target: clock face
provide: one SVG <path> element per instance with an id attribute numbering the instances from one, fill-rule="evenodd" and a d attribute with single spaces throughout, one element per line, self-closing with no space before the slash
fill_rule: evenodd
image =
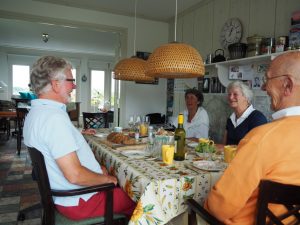
<path id="1" fill-rule="evenodd" d="M 220 36 L 220 41 L 223 48 L 226 49 L 228 48 L 228 45 L 239 42 L 242 36 L 242 26 L 240 21 L 236 18 L 231 18 L 226 21 L 222 28 Z"/>

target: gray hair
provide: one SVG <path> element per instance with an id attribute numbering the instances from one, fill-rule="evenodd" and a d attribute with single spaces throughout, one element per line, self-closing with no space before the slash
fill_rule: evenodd
<path id="1" fill-rule="evenodd" d="M 237 80 L 238 81 L 234 81 L 229 84 L 227 88 L 227 92 L 229 92 L 231 89 L 236 88 L 240 88 L 241 92 L 242 92 L 243 96 L 245 96 L 248 101 L 248 103 L 252 103 L 251 102 L 253 98 L 253 93 L 251 89 L 250 90 L 249 86 L 242 82 Z"/>
<path id="2" fill-rule="evenodd" d="M 65 69 L 72 69 L 72 65 L 69 62 L 62 58 L 54 56 L 44 56 L 40 58 L 33 64 L 30 75 L 30 86 L 33 92 L 35 92 L 37 95 L 42 94 L 48 92 L 51 88 L 51 81 L 54 80 L 64 80 L 66 77 L 65 73 Z"/>

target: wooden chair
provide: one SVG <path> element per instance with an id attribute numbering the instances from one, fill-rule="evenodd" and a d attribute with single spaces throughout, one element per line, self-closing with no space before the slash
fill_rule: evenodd
<path id="1" fill-rule="evenodd" d="M 17 147 L 18 155 L 20 155 L 21 147 L 21 143 L 23 135 L 23 129 L 25 118 L 27 114 L 30 111 L 26 108 L 21 108 L 17 107 L 16 109 L 17 117 Z"/>
<path id="2" fill-rule="evenodd" d="M 165 115 L 162 116 L 161 113 L 152 113 L 145 115 L 148 116 L 150 121 L 151 126 L 153 124 L 164 124 L 165 122 Z"/>
<path id="3" fill-rule="evenodd" d="M 108 225 L 116 224 L 120 225 L 127 224 L 128 220 L 127 220 L 126 216 L 119 214 L 113 214 L 113 195 L 112 191 L 115 186 L 113 183 L 106 184 L 87 187 L 78 189 L 68 190 L 51 190 L 48 176 L 45 164 L 44 158 L 41 152 L 34 148 L 28 148 L 33 167 L 34 173 L 36 177 L 40 194 L 41 200 L 41 204 L 43 208 L 42 223 L 44 225 L 76 225 L 74 224 L 87 225 L 93 224 Z M 55 207 L 52 197 L 54 196 L 58 196 L 62 197 L 79 195 L 94 192 L 98 192 L 102 191 L 106 192 L 106 202 L 105 215 L 102 217 L 98 217 L 86 219 L 78 221 L 74 221 L 67 218 L 58 212 Z M 19 214 L 18 218 L 21 216 Z"/>
<path id="4" fill-rule="evenodd" d="M 79 127 L 80 123 L 79 124 L 80 112 L 80 102 L 72 102 L 67 105 L 67 112 L 69 116 L 71 121 L 73 121 L 77 122 L 77 127 Z"/>
<path id="5" fill-rule="evenodd" d="M 284 225 L 281 221 L 291 216 L 295 216 L 297 220 L 296 224 L 300 224 L 300 216 L 299 212 L 300 208 L 300 186 L 291 185 L 278 183 L 273 181 L 265 180 L 261 180 L 259 187 L 259 193 L 258 197 L 257 206 L 256 225 L 264 225 L 268 224 Z M 189 218 L 189 225 L 193 225 L 196 224 L 196 213 L 209 224 L 218 225 L 222 225 L 224 224 L 212 215 L 198 203 L 193 199 L 188 199 L 187 203 L 191 211 Z M 287 208 L 287 212 L 279 216 L 275 216 L 272 212 L 268 207 L 268 204 L 278 204 L 283 205 Z"/>
<path id="6" fill-rule="evenodd" d="M 108 113 L 96 112 L 97 113 L 83 112 L 83 123 L 84 129 L 93 128 L 95 129 L 100 128 L 108 128 Z"/>

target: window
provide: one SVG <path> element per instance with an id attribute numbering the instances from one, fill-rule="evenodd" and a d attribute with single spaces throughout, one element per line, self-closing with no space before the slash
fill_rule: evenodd
<path id="1" fill-rule="evenodd" d="M 99 111 L 101 107 L 102 108 L 103 107 L 105 98 L 104 99 L 105 75 L 105 71 L 99 70 L 91 70 L 91 110 L 95 112 Z"/>
<path id="2" fill-rule="evenodd" d="M 26 92 L 30 90 L 29 86 L 28 86 L 30 78 L 30 66 L 24 65 L 12 65 L 12 76 L 13 80 L 12 81 L 13 95 L 19 95 L 19 92 Z"/>

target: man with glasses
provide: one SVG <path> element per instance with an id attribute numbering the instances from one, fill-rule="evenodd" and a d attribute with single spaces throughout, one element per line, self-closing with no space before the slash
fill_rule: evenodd
<path id="1" fill-rule="evenodd" d="M 78 189 L 87 186 L 97 185 L 107 183 L 112 183 L 117 184 L 116 177 L 108 175 L 107 170 L 100 166 L 89 146 L 80 132 L 73 125 L 66 111 L 66 105 L 70 100 L 72 90 L 76 88 L 75 81 L 71 71 L 72 65 L 62 58 L 51 56 L 46 56 L 40 58 L 33 66 L 30 76 L 31 89 L 38 95 L 38 99 L 31 101 L 31 109 L 26 118 L 24 126 L 24 142 L 27 146 L 36 148 L 43 154 L 47 168 L 51 189 L 62 190 Z M 99 216 L 103 216 L 105 211 L 105 193 L 99 192 L 77 196 L 65 197 L 55 197 L 53 200 L 59 212 L 71 219 L 76 220 Z M 113 192 L 114 196 L 114 203 L 113 204 L 115 213 L 123 213 L 130 216 L 135 208 L 135 203 L 123 192 L 121 188 L 115 188 Z"/>
<path id="2" fill-rule="evenodd" d="M 271 99 L 271 109 L 276 112 L 272 115 L 273 121 L 269 123 L 253 129 L 239 142 L 237 154 L 228 167 L 220 179 L 211 190 L 205 203 L 205 207 L 208 211 L 226 224 L 241 224 L 246 225 L 255 224 L 257 198 L 258 192 L 258 186 L 261 180 L 271 180 L 282 183 L 289 184 L 300 185 L 300 150 L 299 146 L 300 124 L 300 51 L 295 52 L 288 52 L 277 57 L 272 61 L 263 81 L 262 89 L 265 90 Z M 272 211 L 277 215 L 281 214 L 286 210 L 282 207 L 273 205 Z"/>

